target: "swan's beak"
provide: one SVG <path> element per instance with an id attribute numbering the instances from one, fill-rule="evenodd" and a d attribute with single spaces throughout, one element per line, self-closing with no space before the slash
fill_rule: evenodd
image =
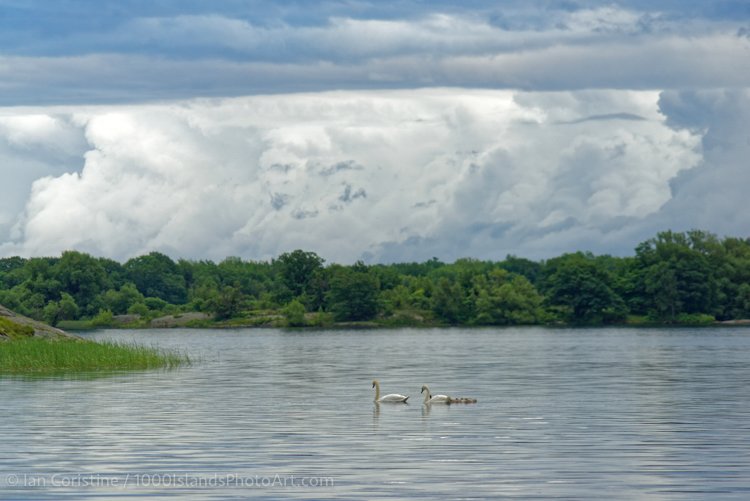
<path id="1" fill-rule="evenodd" d="M 375 383 L 373 381 L 372 387 L 374 388 L 375 387 Z"/>
<path id="2" fill-rule="evenodd" d="M 424 393 L 424 387 L 422 388 L 420 393 Z"/>

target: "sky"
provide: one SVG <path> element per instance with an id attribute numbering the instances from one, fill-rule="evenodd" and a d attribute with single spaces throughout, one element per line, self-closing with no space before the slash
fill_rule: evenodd
<path id="1" fill-rule="evenodd" d="M 597 254 L 632 255 L 636 245 L 664 230 L 704 229 L 722 236 L 750 237 L 750 164 L 750 0 L 686 0 L 597 2 L 586 0 L 397 0 L 215 0 L 64 0 L 0 0 L 0 256 L 53 256 L 72 249 L 121 261 L 153 251 L 188 259 L 268 259 L 298 248 L 316 252 L 329 262 L 394 262 L 467 257 L 500 260 L 509 254 L 540 260 L 581 249 Z"/>

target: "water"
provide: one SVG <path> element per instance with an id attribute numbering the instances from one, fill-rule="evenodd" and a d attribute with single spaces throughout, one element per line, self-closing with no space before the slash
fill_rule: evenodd
<path id="1" fill-rule="evenodd" d="M 750 329 L 528 329 L 335 331 L 213 330 L 96 331 L 90 338 L 130 340 L 186 351 L 197 362 L 179 370 L 55 378 L 0 378 L 3 413 L 0 420 L 0 499 L 106 499 L 124 497 L 215 499 L 275 498 L 512 498 L 545 499 L 748 499 L 750 486 Z M 434 392 L 478 398 L 478 404 L 423 407 L 419 390 L 426 383 Z M 372 378 L 379 378 L 384 393 L 397 392 L 411 395 L 408 405 L 373 405 Z"/>

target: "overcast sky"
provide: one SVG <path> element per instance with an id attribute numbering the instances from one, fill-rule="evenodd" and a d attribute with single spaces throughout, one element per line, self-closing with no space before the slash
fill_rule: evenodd
<path id="1" fill-rule="evenodd" d="M 230 255 L 263 260 L 297 248 L 315 251 L 330 262 L 380 262 L 467 257 L 502 259 L 508 254 L 541 259 L 576 250 L 631 256 L 635 245 L 662 230 L 704 229 L 723 235 L 750 237 L 750 211 L 746 210 L 750 179 L 750 4 L 745 0 L 689 0 L 598 2 L 583 0 L 346 1 L 150 0 L 87 1 L 0 0 L 0 255 L 56 255 L 69 248 L 122 260 L 157 249 L 176 258 L 220 260 Z"/>

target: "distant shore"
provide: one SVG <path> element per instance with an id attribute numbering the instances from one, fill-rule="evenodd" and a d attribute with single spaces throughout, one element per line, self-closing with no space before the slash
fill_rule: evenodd
<path id="1" fill-rule="evenodd" d="M 463 324 L 447 324 L 429 318 L 426 311 L 424 316 L 415 312 L 398 314 L 388 318 L 377 318 L 372 320 L 336 322 L 329 319 L 323 321 L 315 314 L 306 314 L 304 324 L 290 325 L 285 316 L 279 312 L 265 311 L 248 316 L 219 320 L 208 314 L 200 312 L 188 312 L 151 318 L 143 318 L 138 315 L 117 315 L 112 317 L 111 322 L 104 324 L 84 320 L 76 321 L 62 321 L 59 325 L 69 331 L 82 331 L 100 328 L 127 329 L 214 328 L 278 328 L 311 329 L 328 328 L 332 329 L 405 328 L 449 328 L 453 327 L 472 328 L 485 328 L 494 326 Z M 724 321 L 717 321 L 706 317 L 689 318 L 681 322 L 667 322 L 651 320 L 641 317 L 631 317 L 627 321 L 598 325 L 586 325 L 562 322 L 495 326 L 493 327 L 521 327 L 525 326 L 568 327 L 698 327 L 723 326 L 750 326 L 750 319 L 743 319 Z"/>

